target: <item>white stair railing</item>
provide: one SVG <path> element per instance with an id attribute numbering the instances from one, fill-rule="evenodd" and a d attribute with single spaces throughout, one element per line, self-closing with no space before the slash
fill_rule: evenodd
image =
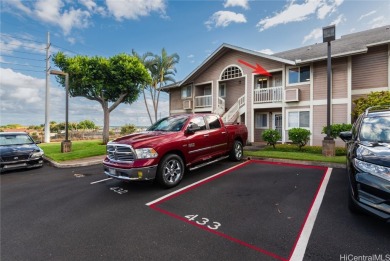
<path id="1" fill-rule="evenodd" d="M 243 106 L 245 105 L 245 95 L 242 95 L 232 107 L 222 116 L 222 120 L 225 122 L 235 122 L 237 119 L 239 115 L 239 109 Z"/>
<path id="2" fill-rule="evenodd" d="M 221 116 L 222 115 L 224 114 L 225 110 L 225 100 L 223 98 L 219 97 L 218 98 L 218 102 L 217 109 L 213 112 Z"/>

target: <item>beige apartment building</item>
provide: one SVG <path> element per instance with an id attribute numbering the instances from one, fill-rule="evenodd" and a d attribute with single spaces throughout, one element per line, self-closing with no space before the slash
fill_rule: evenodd
<path id="1" fill-rule="evenodd" d="M 170 114 L 210 112 L 219 114 L 225 122 L 241 122 L 247 125 L 249 134 L 248 141 L 254 142 L 262 141 L 261 135 L 264 130 L 273 129 L 280 131 L 282 138 L 281 142 L 289 142 L 288 130 L 295 127 L 306 128 L 312 133 L 309 145 L 321 145 L 325 134 L 321 134 L 322 128 L 327 124 L 327 43 L 320 43 L 304 47 L 270 55 L 227 44 L 223 44 L 208 57 L 203 63 L 180 82 L 164 87 L 164 91 L 168 92 L 170 97 Z M 331 43 L 332 70 L 331 77 L 331 123 L 352 123 L 351 113 L 354 100 L 373 91 L 390 91 L 390 25 L 342 36 Z M 257 64 L 263 67 L 270 75 L 253 73 Z M 343 142 L 337 138 L 335 146 L 342 146 Z"/>

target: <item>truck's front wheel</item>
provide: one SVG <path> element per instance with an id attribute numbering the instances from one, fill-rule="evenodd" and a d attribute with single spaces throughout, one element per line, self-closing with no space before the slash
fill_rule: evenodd
<path id="1" fill-rule="evenodd" d="M 183 161 L 180 156 L 179 156 L 175 154 L 168 154 L 163 158 L 158 167 L 157 175 L 156 178 L 159 183 L 163 186 L 167 188 L 170 188 L 175 186 L 179 184 L 184 174 L 184 165 Z"/>

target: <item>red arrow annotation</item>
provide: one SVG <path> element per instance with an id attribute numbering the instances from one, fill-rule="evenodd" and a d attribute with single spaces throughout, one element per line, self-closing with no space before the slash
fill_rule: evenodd
<path id="1" fill-rule="evenodd" d="M 242 60 L 238 60 L 238 62 L 247 66 L 255 70 L 252 72 L 255 73 L 262 75 L 268 76 L 272 76 L 271 74 L 258 64 L 256 62 L 256 66 L 250 64 Z"/>

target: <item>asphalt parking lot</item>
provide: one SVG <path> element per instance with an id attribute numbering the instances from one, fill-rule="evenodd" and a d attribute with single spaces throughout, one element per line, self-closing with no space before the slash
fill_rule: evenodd
<path id="1" fill-rule="evenodd" d="M 368 216 L 356 216 L 348 213 L 346 197 L 347 193 L 345 170 L 320 167 L 266 162 L 253 160 L 238 164 L 225 161 L 187 174 L 180 185 L 174 189 L 166 190 L 151 182 L 126 183 L 104 178 L 101 166 L 60 169 L 46 166 L 41 169 L 11 172 L 1 175 L 1 260 L 40 260 L 44 259 L 61 260 L 275 260 L 350 260 L 341 257 L 368 256 L 381 256 L 390 260 L 390 229 L 388 225 Z"/>

